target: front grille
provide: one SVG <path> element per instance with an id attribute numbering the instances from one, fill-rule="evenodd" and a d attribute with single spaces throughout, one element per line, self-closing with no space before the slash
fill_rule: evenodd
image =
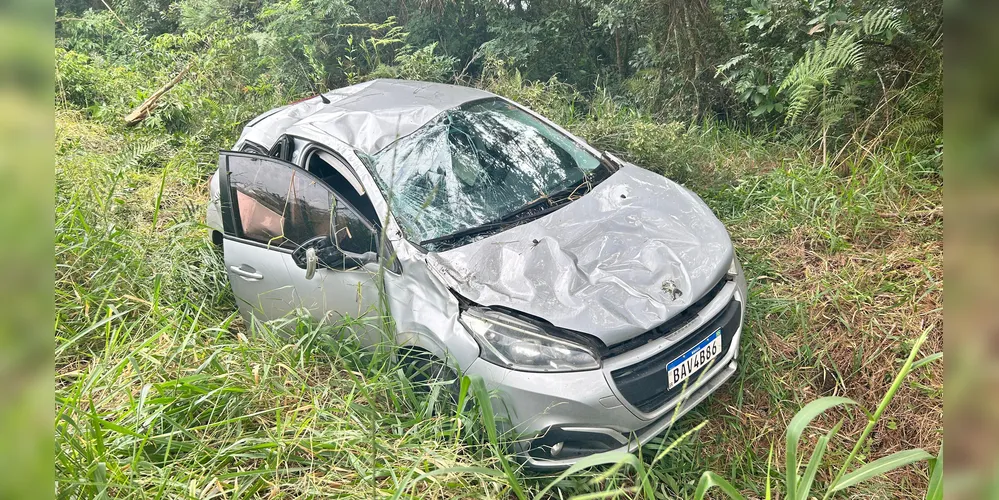
<path id="1" fill-rule="evenodd" d="M 611 375 L 620 393 L 629 403 L 643 412 L 651 413 L 684 391 L 684 383 L 668 391 L 666 364 L 695 345 L 717 329 L 721 327 L 722 353 L 713 363 L 717 363 L 729 350 L 734 336 L 740 325 L 741 315 L 741 303 L 733 299 L 722 312 L 672 347 L 630 366 L 613 371 Z M 694 384 L 703 373 L 697 372 L 688 379 L 687 386 Z"/>

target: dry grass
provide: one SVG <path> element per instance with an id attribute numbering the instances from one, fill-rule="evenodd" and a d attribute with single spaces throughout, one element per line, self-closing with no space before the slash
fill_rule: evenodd
<path id="1" fill-rule="evenodd" d="M 933 187 L 933 180 L 906 185 L 906 178 L 895 178 L 859 189 L 864 207 L 850 216 L 837 219 L 827 215 L 842 197 L 824 197 L 830 188 L 842 190 L 846 180 L 819 176 L 808 183 L 795 182 L 795 190 L 811 190 L 824 204 L 787 195 L 783 178 L 772 181 L 767 197 L 757 196 L 761 204 L 735 212 L 730 227 L 741 258 L 746 259 L 753 294 L 746 347 L 741 357 L 746 365 L 742 387 L 733 384 L 724 396 L 717 397 L 705 414 L 729 413 L 732 419 L 713 419 L 704 432 L 718 434 L 715 469 L 733 468 L 730 457 L 739 457 L 748 468 L 750 460 L 744 447 L 748 445 L 755 460 L 765 459 L 772 443 L 781 441 L 784 428 L 799 407 L 818 397 L 836 395 L 854 399 L 870 412 L 884 396 L 915 338 L 928 329 L 930 337 L 920 350 L 923 356 L 943 351 L 943 282 L 942 193 Z M 872 434 L 864 455 L 873 459 L 904 449 L 922 448 L 935 454 L 943 437 L 943 365 L 938 363 L 923 367 L 907 379 Z M 872 485 L 869 495 L 920 499 L 927 480 L 925 469 L 909 468 L 891 474 Z M 861 412 L 848 419 L 828 461 L 843 457 L 866 423 Z M 836 411 L 816 421 L 813 438 L 848 414 Z M 831 250 L 829 233 L 849 234 L 848 241 Z M 801 179 L 800 172 L 788 170 L 767 175 Z M 717 202 L 724 206 L 743 199 L 723 196 Z M 782 447 L 775 448 L 777 464 L 784 460 Z M 892 198 L 883 194 L 887 185 L 899 195 Z M 857 207 L 842 205 L 838 214 Z M 865 230 L 850 233 L 858 225 Z"/>
<path id="2" fill-rule="evenodd" d="M 57 474 L 63 486 L 136 497 L 163 489 L 179 496 L 227 496 L 376 495 L 405 489 L 410 495 L 427 498 L 509 496 L 511 480 L 535 491 L 547 481 L 524 473 L 506 480 L 465 472 L 449 472 L 414 485 L 406 482 L 420 472 L 470 466 L 499 471 L 498 456 L 467 435 L 476 428 L 475 412 L 437 417 L 424 413 L 425 400 L 405 397 L 407 385 L 387 362 L 377 361 L 334 340 L 335 329 L 302 332 L 321 340 L 307 346 L 280 338 L 255 335 L 236 316 L 222 268 L 201 227 L 212 147 L 193 150 L 170 141 L 130 162 L 136 143 L 164 139 L 159 133 L 125 132 L 90 121 L 74 111 L 57 114 L 57 373 L 55 379 L 58 411 L 80 425 L 57 424 Z M 739 173 L 740 182 L 700 190 L 729 227 L 753 288 L 738 376 L 663 438 L 668 443 L 703 419 L 708 424 L 649 471 L 657 488 L 687 496 L 703 470 L 719 471 L 750 496 L 762 496 L 770 444 L 781 441 L 789 419 L 806 403 L 824 395 L 847 395 L 871 410 L 884 395 L 914 339 L 927 328 L 932 332 L 922 354 L 942 351 L 942 182 L 931 173 L 909 171 L 897 160 L 846 177 L 770 152 L 756 143 L 744 144 L 746 164 L 729 154 L 743 139 L 715 131 L 681 136 L 694 158 L 725 158 L 715 164 Z M 869 461 L 908 447 L 937 451 L 942 433 L 942 364 L 930 364 L 908 378 L 879 423 L 861 460 Z M 919 498 L 926 482 L 925 467 L 910 467 L 851 492 L 854 497 Z M 634 475 L 623 470 L 596 484 L 587 483 L 599 471 L 577 474 L 559 489 L 561 495 L 634 486 Z M 855 410 L 826 460 L 831 466 L 843 458 L 865 422 L 861 412 Z M 833 425 L 842 412 L 818 419 L 810 436 Z M 133 435 L 100 423 L 111 423 L 148 440 L 142 447 Z"/>

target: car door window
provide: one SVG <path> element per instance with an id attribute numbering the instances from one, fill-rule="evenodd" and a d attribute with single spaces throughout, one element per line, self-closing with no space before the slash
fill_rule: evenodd
<path id="1" fill-rule="evenodd" d="M 233 154 L 228 156 L 228 183 L 233 196 L 236 236 L 245 239 L 281 248 L 294 249 L 316 236 L 334 236 L 338 248 L 345 253 L 360 254 L 377 251 L 377 231 L 348 203 L 339 198 L 331 189 L 312 175 L 290 164 L 263 157 Z"/>
<path id="2" fill-rule="evenodd" d="M 377 235 L 358 213 L 344 203 L 337 205 L 335 222 L 337 247 L 342 251 L 357 254 L 377 251 Z"/>
<path id="3" fill-rule="evenodd" d="M 305 165 L 306 170 L 319 178 L 369 221 L 378 226 L 378 218 L 373 205 L 360 183 L 353 174 L 346 161 L 322 149 L 315 148 L 310 151 L 308 149 Z"/>
<path id="4" fill-rule="evenodd" d="M 255 154 L 266 156 L 268 155 L 267 150 L 258 144 L 251 141 L 246 141 L 240 149 L 241 152 L 245 152 Z"/>
<path id="5" fill-rule="evenodd" d="M 230 155 L 228 162 L 228 183 L 233 196 L 236 236 L 266 245 L 292 249 L 317 236 L 330 236 L 332 232 L 334 194 L 314 177 L 291 165 L 264 158 L 245 155 Z"/>
<path id="6" fill-rule="evenodd" d="M 293 138 L 289 136 L 282 136 L 272 147 L 269 153 L 270 156 L 276 158 L 286 161 L 290 161 L 295 147 Z"/>

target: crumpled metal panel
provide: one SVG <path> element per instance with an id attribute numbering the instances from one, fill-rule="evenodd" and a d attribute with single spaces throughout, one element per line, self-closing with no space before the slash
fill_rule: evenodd
<path id="1" fill-rule="evenodd" d="M 387 300 L 396 334 L 396 343 L 401 346 L 418 346 L 434 354 L 440 359 L 449 361 L 450 365 L 462 373 L 478 359 L 479 346 L 459 321 L 460 308 L 457 300 L 451 292 L 423 262 L 421 252 L 415 247 L 404 241 L 393 241 L 392 245 L 403 268 L 402 273 L 385 272 L 384 276 Z"/>
<path id="2" fill-rule="evenodd" d="M 496 96 L 488 92 L 467 87 L 435 83 L 404 80 L 377 79 L 330 91 L 324 94 L 331 102 L 326 104 L 316 97 L 279 109 L 245 127 L 240 141 L 248 140 L 270 148 L 281 135 L 310 135 L 326 145 L 332 140 L 341 142 L 367 154 L 374 154 L 400 137 L 408 135 L 444 111 L 470 101 Z"/>
<path id="3" fill-rule="evenodd" d="M 727 271 L 733 256 L 733 247 L 726 229 L 697 195 L 658 174 L 628 164 L 583 197 L 545 217 L 446 252 L 428 254 L 427 261 L 454 291 L 483 306 L 505 306 L 546 320 L 556 326 L 595 335 L 609 346 L 630 339 L 670 319 L 708 291 Z"/>

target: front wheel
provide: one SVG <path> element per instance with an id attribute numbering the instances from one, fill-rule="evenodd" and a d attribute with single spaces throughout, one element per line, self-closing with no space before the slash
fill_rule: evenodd
<path id="1" fill-rule="evenodd" d="M 404 374 L 412 384 L 414 392 L 432 398 L 435 413 L 440 413 L 448 407 L 452 407 L 457 404 L 460 388 L 460 378 L 455 371 L 442 360 L 428 351 L 416 348 L 408 348 L 401 353 L 400 364 Z"/>

